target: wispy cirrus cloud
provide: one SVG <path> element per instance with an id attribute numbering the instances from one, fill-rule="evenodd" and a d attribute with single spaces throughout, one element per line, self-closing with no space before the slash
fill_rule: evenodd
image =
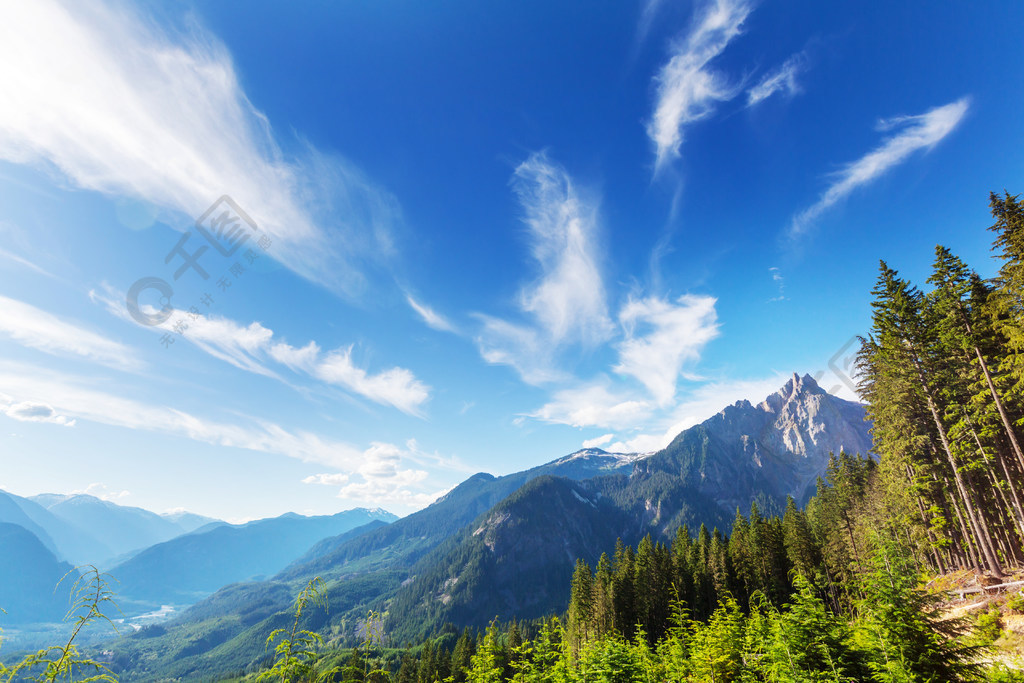
<path id="1" fill-rule="evenodd" d="M 529 319 L 529 323 L 515 323 L 491 316 L 478 315 L 484 326 L 476 339 L 482 355 L 488 362 L 512 365 L 528 383 L 541 383 L 562 376 L 552 365 L 554 354 L 565 344 L 595 345 L 608 339 L 614 328 L 608 314 L 605 288 L 599 264 L 599 231 L 596 202 L 583 198 L 568 173 L 542 151 L 532 155 L 515 170 L 512 184 L 522 206 L 530 240 L 531 255 L 539 269 L 539 277 L 519 291 L 518 308 Z"/>
<path id="2" fill-rule="evenodd" d="M 293 346 L 277 336 L 273 330 L 256 321 L 245 325 L 224 317 L 196 314 L 182 317 L 189 325 L 180 336 L 208 354 L 245 371 L 284 381 L 275 365 L 283 365 L 292 371 L 348 391 L 383 405 L 390 405 L 410 415 L 422 416 L 423 406 L 430 396 L 430 387 L 418 380 L 413 372 L 399 366 L 373 373 L 357 365 L 353 358 L 354 345 L 343 346 L 324 353 L 314 340 L 302 346 Z M 90 291 L 91 299 L 103 305 L 110 313 L 127 321 L 131 321 L 118 293 L 108 288 L 105 292 Z M 180 318 L 172 316 L 160 324 L 148 328 L 159 333 L 174 333 L 174 324 Z"/>
<path id="3" fill-rule="evenodd" d="M 807 58 L 803 51 L 790 57 L 777 69 L 767 74 L 754 86 L 747 91 L 747 107 L 755 106 L 777 93 L 794 95 L 800 92 L 800 87 L 796 77 L 806 68 Z"/>
<path id="4" fill-rule="evenodd" d="M 636 37 L 637 45 L 644 42 L 656 18 L 665 2 L 665 0 L 646 0 L 643 7 L 637 26 Z"/>
<path id="5" fill-rule="evenodd" d="M 730 100 L 740 92 L 739 86 L 729 84 L 725 77 L 711 68 L 710 63 L 723 52 L 730 42 L 741 33 L 743 24 L 752 10 L 752 5 L 744 0 L 712 0 L 701 11 L 695 24 L 686 36 L 678 41 L 669 60 L 660 70 L 655 79 L 657 86 L 657 99 L 653 115 L 647 126 L 647 134 L 654 144 L 656 153 L 655 172 L 659 171 L 669 162 L 679 157 L 686 126 L 707 117 L 713 113 L 716 103 Z"/>
<path id="6" fill-rule="evenodd" d="M 34 263 L 23 257 L 0 248 L 0 258 L 7 259 L 36 273 L 51 278 L 56 278 L 53 274 Z"/>
<path id="7" fill-rule="evenodd" d="M 787 299 L 785 292 L 785 279 L 780 269 L 774 266 L 769 268 L 772 280 L 778 287 L 778 291 L 777 295 L 768 299 L 768 303 L 783 301 Z"/>
<path id="8" fill-rule="evenodd" d="M 152 404 L 96 390 L 92 378 L 59 375 L 39 366 L 0 362 L 0 404 L 13 405 L 50 406 L 54 414 L 111 426 L 189 439 L 196 442 L 285 456 L 328 468 L 333 471 L 308 477 L 305 482 L 343 486 L 338 496 L 355 501 L 372 502 L 376 494 L 379 502 L 393 502 L 413 508 L 425 505 L 441 494 L 429 482 L 428 473 L 416 465 L 427 460 L 442 468 L 464 469 L 454 460 L 422 452 L 413 440 L 403 448 L 384 442 L 372 442 L 367 448 L 325 437 L 306 431 L 289 430 L 271 421 L 236 414 L 232 422 L 221 421 L 168 406 Z M 11 413 L 0 406 L 0 412 Z"/>
<path id="9" fill-rule="evenodd" d="M 213 36 L 195 24 L 179 32 L 162 28 L 127 4 L 81 3 L 41 0 L 30 3 L 4 3 L 0 12 L 0 61 L 20 67 L 0 70 L 0 160 L 55 168 L 73 186 L 117 196 L 133 197 L 194 219 L 222 194 L 230 194 L 274 240 L 273 257 L 306 278 L 347 296 L 365 288 L 367 270 L 383 266 L 394 251 L 392 233 L 401 216 L 397 201 L 344 159 L 322 153 L 297 139 L 286 154 L 266 117 L 246 97 L 226 48 Z"/>
<path id="10" fill-rule="evenodd" d="M 411 296 L 407 294 L 406 299 L 409 305 L 420 317 L 428 326 L 435 330 L 449 332 L 457 332 L 455 326 L 446 318 L 428 306 L 418 301 Z"/>
<path id="11" fill-rule="evenodd" d="M 185 438 L 204 443 L 283 455 L 342 469 L 358 467 L 362 450 L 351 445 L 322 438 L 309 432 L 288 430 L 272 422 L 256 419 L 235 423 L 214 420 L 171 407 L 146 403 L 94 389 L 95 379 L 57 374 L 35 365 L 0 363 L 0 389 L 16 401 L 51 406 L 54 412 L 72 419 L 84 420 L 112 426 Z"/>
<path id="12" fill-rule="evenodd" d="M 619 363 L 613 368 L 616 372 L 633 377 L 643 384 L 660 407 L 671 403 L 675 396 L 678 379 L 685 363 L 695 361 L 706 344 L 719 335 L 715 299 L 708 296 L 684 295 L 673 302 L 657 297 L 648 297 L 629 301 L 619 313 L 619 319 L 625 331 L 625 338 L 619 345 Z"/>
<path id="13" fill-rule="evenodd" d="M 598 263 L 599 246 L 597 202 L 581 198 L 567 172 L 543 154 L 535 154 L 517 169 L 514 185 L 523 207 L 531 241 L 531 254 L 540 267 L 540 276 L 520 291 L 519 307 L 529 322 L 514 322 L 491 316 L 477 315 L 484 324 L 476 342 L 485 361 L 513 366 L 526 383 L 553 387 L 548 403 L 520 417 L 580 427 L 604 426 L 620 430 L 648 422 L 674 400 L 680 379 L 687 377 L 686 367 L 697 362 L 704 347 L 718 335 L 716 300 L 711 296 L 685 295 L 672 299 L 658 295 L 630 296 L 617 313 L 617 327 L 611 320 L 603 278 Z M 568 365 L 561 362 L 560 349 L 572 347 L 612 351 L 618 356 L 615 365 L 588 379 L 579 379 Z"/>
<path id="14" fill-rule="evenodd" d="M 125 370 L 138 369 L 142 364 L 132 350 L 122 344 L 21 301 L 0 296 L 0 334 L 7 336 L 22 345 L 55 355 L 75 356 L 110 367 Z"/>
<path id="15" fill-rule="evenodd" d="M 421 416 L 421 407 L 429 397 L 429 387 L 418 380 L 412 372 L 404 368 L 396 367 L 373 374 L 355 365 L 352 359 L 353 346 L 349 346 L 326 354 L 315 367 L 314 374 L 324 381 L 346 387 L 359 394 L 379 403 L 391 405 L 409 414 Z"/>
<path id="16" fill-rule="evenodd" d="M 600 427 L 623 430 L 650 423 L 672 407 L 680 379 L 686 377 L 685 365 L 697 362 L 704 347 L 719 334 L 714 297 L 685 295 L 673 301 L 654 296 L 629 300 L 618 313 L 624 337 L 617 343 L 618 361 L 611 369 L 617 375 L 638 381 L 641 390 L 607 374 L 554 392 L 550 400 L 528 416 L 541 421 L 580 427 Z"/>
<path id="17" fill-rule="evenodd" d="M 524 221 L 529 229 L 532 254 L 542 273 L 536 282 L 522 290 L 519 303 L 524 311 L 533 315 L 554 341 L 578 341 L 586 343 L 604 340 L 610 329 L 603 281 L 598 264 L 598 225 L 596 204 L 583 199 L 567 172 L 542 152 L 533 154 L 515 170 L 513 186 L 525 212 Z"/>
<path id="18" fill-rule="evenodd" d="M 878 147 L 859 159 L 847 165 L 833 175 L 834 180 L 817 202 L 797 214 L 793 219 L 788 231 L 788 236 L 793 239 L 805 234 L 810 227 L 825 211 L 860 187 L 872 182 L 892 168 L 907 160 L 915 151 L 930 149 L 952 132 L 963 119 L 969 108 L 971 98 L 965 97 L 948 104 L 934 108 L 920 115 L 904 116 L 881 120 L 877 126 L 880 131 L 896 131 Z"/>

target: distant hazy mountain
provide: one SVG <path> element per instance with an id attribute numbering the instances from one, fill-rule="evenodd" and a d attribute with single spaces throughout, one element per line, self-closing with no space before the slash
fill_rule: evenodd
<path id="1" fill-rule="evenodd" d="M 62 578 L 72 569 L 71 565 L 59 561 L 34 533 L 19 525 L 0 522 L 0 606 L 7 614 L 0 613 L 0 628 L 16 624 L 60 621 L 70 607 L 68 599 L 75 576 L 70 576 L 61 583 Z"/>
<path id="2" fill-rule="evenodd" d="M 105 560 L 142 549 L 173 538 L 196 528 L 192 517 L 184 517 L 185 524 L 138 507 L 122 506 L 90 495 L 80 494 L 63 495 L 55 494 L 42 494 L 29 498 L 57 517 L 81 529 L 85 529 L 93 536 L 99 539 L 110 551 L 101 559 Z"/>
<path id="3" fill-rule="evenodd" d="M 173 524 L 180 529 L 182 533 L 189 533 L 208 525 L 222 523 L 221 520 L 192 513 L 185 511 L 176 511 L 159 515 Z"/>
<path id="4" fill-rule="evenodd" d="M 109 571 L 119 582 L 119 593 L 123 599 L 152 604 L 192 604 L 230 583 L 268 577 L 275 574 L 319 541 L 377 521 L 388 522 L 395 520 L 396 516 L 383 510 L 369 510 L 360 508 L 328 516 L 305 517 L 293 513 L 240 525 L 223 524 L 181 536 L 148 548 Z"/>
<path id="5" fill-rule="evenodd" d="M 185 512 L 161 515 L 136 507 L 122 506 L 85 494 L 42 494 L 28 498 L 0 491 L 0 521 L 16 524 L 31 531 L 58 559 L 77 565 L 94 564 L 102 569 L 111 567 L 116 557 L 121 561 L 144 548 L 219 521 Z"/>
<path id="6" fill-rule="evenodd" d="M 86 564 L 94 564 L 101 565 L 105 559 L 111 557 L 114 553 L 111 547 L 92 530 L 69 521 L 56 515 L 35 501 L 5 492 L 0 491 L 0 522 L 7 522 L 17 524 L 31 531 L 58 559 L 70 562 L 75 565 Z"/>

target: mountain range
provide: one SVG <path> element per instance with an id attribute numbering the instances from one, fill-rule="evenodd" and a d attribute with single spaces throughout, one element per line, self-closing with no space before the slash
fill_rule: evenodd
<path id="1" fill-rule="evenodd" d="M 0 521 L 19 525 L 33 533 L 47 549 L 59 559 L 77 565 L 91 564 L 106 569 L 135 552 L 220 520 L 189 513 L 173 513 L 162 515 L 136 507 L 123 506 L 85 494 L 42 494 L 26 498 L 0 490 Z"/>
<path id="2" fill-rule="evenodd" d="M 165 605 L 194 604 L 225 585 L 245 580 L 257 580 L 275 574 L 319 541 L 362 527 L 367 532 L 398 518 L 385 510 L 357 508 L 328 516 L 303 516 L 292 513 L 238 525 L 222 524 L 203 527 L 197 531 L 151 546 L 110 570 L 119 582 L 118 591 L 122 599 L 138 602 L 143 612 Z"/>
<path id="3" fill-rule="evenodd" d="M 226 586 L 157 630 L 146 629 L 111 646 L 128 662 L 148 661 L 139 678 L 166 676 L 189 678 L 245 668 L 263 656 L 262 643 L 270 630 L 285 623 L 294 594 L 316 575 L 326 580 L 331 613 L 319 626 L 352 638 L 369 608 L 388 613 L 385 629 L 396 642 L 412 641 L 444 624 L 483 626 L 493 618 L 531 618 L 565 610 L 570 576 L 578 557 L 594 564 L 602 552 L 612 552 L 617 539 L 633 545 L 646 534 L 667 541 L 683 523 L 693 531 L 702 524 L 728 532 L 737 509 L 746 511 L 753 502 L 766 512 L 781 511 L 788 496 L 802 503 L 813 493 L 817 477 L 824 473 L 831 452 L 871 453 L 871 438 L 862 406 L 828 394 L 809 376 L 794 375 L 786 384 L 759 404 L 741 401 L 678 435 L 665 449 L 651 454 L 625 454 L 586 449 L 525 471 L 499 477 L 483 473 L 474 475 L 424 509 L 384 526 L 366 527 L 319 542 L 269 580 Z"/>

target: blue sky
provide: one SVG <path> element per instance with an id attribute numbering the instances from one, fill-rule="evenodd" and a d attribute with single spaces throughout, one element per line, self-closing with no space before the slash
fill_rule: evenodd
<path id="1" fill-rule="evenodd" d="M 322 515 L 361 504 L 408 514 L 474 472 L 511 473 L 590 445 L 649 452 L 735 399 L 761 400 L 793 372 L 822 374 L 821 384 L 848 398 L 853 393 L 827 366 L 868 323 L 868 301 L 880 258 L 922 283 L 939 241 L 990 276 L 988 191 L 1022 189 L 1021 4 L 698 2 L 186 3 L 40 2 L 5 4 L 0 22 L 0 323 L 0 488 L 19 494 L 83 491 L 159 511 L 182 508 L 237 521 L 295 511 Z M 205 240 L 196 221 L 226 194 L 253 222 L 237 252 Z M 125 303 L 132 285 L 149 276 L 170 286 L 170 317 L 158 322 L 159 292 L 143 288 L 134 318 Z"/>

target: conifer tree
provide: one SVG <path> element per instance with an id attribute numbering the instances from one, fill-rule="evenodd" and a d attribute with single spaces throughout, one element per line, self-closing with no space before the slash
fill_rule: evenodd
<path id="1" fill-rule="evenodd" d="M 571 583 L 570 600 L 567 615 L 567 640 L 574 656 L 589 638 L 593 614 L 593 577 L 590 569 L 586 562 L 581 558 L 577 560 Z"/>

